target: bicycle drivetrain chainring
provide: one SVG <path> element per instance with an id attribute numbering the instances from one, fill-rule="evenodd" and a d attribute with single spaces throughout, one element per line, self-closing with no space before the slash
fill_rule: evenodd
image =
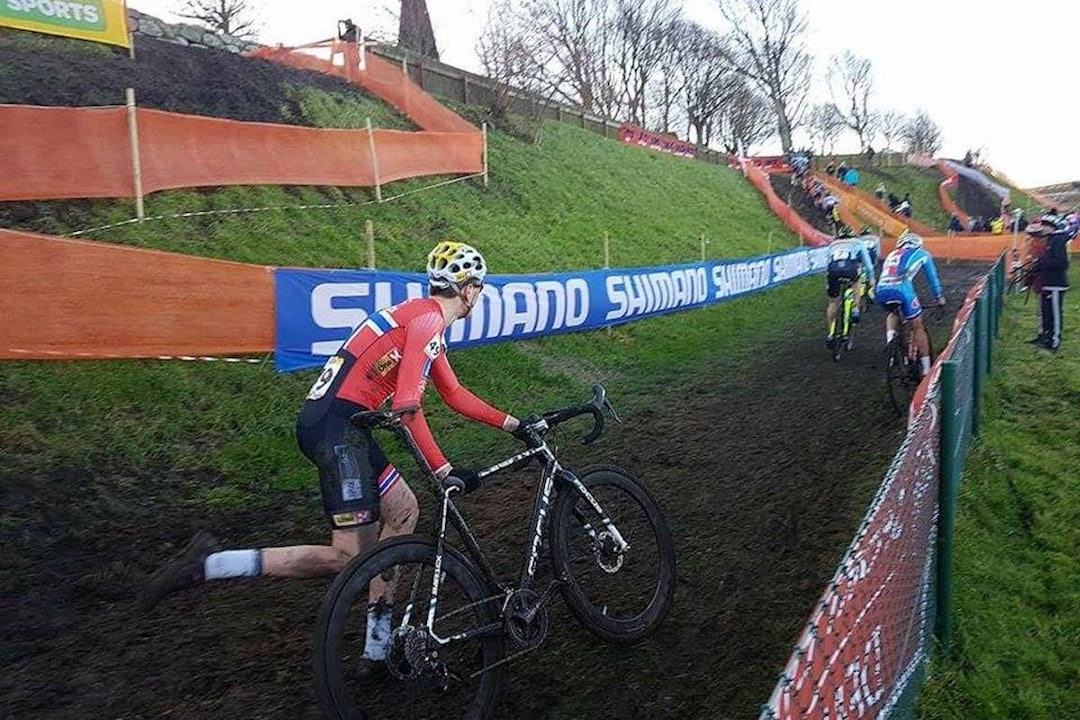
<path id="1" fill-rule="evenodd" d="M 516 647 L 523 648 L 533 648 L 541 644 L 546 637 L 548 629 L 548 615 L 543 598 L 533 590 L 519 589 L 510 595 L 505 605 L 503 615 L 505 632 Z"/>

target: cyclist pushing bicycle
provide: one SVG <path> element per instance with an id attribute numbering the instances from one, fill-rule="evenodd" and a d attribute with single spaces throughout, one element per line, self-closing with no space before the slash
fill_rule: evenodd
<path id="1" fill-rule="evenodd" d="M 876 302 L 883 307 L 898 305 L 902 321 L 909 326 L 918 349 L 921 373 L 924 377 L 929 372 L 931 365 L 929 337 L 921 318 L 922 310 L 913 282 L 919 271 L 925 268 L 927 280 L 939 307 L 943 307 L 946 302 L 933 258 L 924 248 L 922 237 L 907 230 L 898 239 L 896 248 L 886 257 L 876 288 Z M 892 343 L 898 334 L 897 319 L 891 311 L 886 318 L 886 344 Z"/>
<path id="2" fill-rule="evenodd" d="M 327 362 L 306 397 L 295 428 L 302 453 L 318 468 L 323 504 L 332 526 L 331 544 L 221 551 L 216 539 L 205 531 L 197 534 L 178 558 L 150 579 L 143 593 L 142 606 L 151 607 L 168 594 L 212 580 L 257 576 L 304 578 L 337 574 L 355 556 L 373 543 L 376 528 L 380 540 L 413 532 L 419 513 L 415 495 L 372 436 L 370 429 L 356 428 L 349 420 L 355 413 L 378 409 L 392 396 L 392 410 L 402 414 L 402 427 L 415 441 L 428 467 L 438 478 L 457 477 L 467 492 L 479 487 L 479 475 L 473 470 L 453 467 L 436 444 L 419 405 L 429 377 L 448 406 L 470 419 L 511 433 L 519 429 L 518 419 L 485 403 L 460 384 L 447 359 L 444 332 L 455 320 L 466 317 L 479 299 L 488 267 L 482 255 L 466 243 L 443 241 L 430 252 L 427 263 L 430 297 L 409 300 L 370 315 Z M 381 662 L 390 630 L 390 617 L 381 615 L 376 602 L 368 613 L 367 659 Z"/>
<path id="3" fill-rule="evenodd" d="M 859 322 L 862 296 L 865 290 L 865 281 L 869 280 L 869 288 L 873 287 L 875 281 L 874 262 L 864 242 L 846 233 L 833 240 L 829 247 L 829 261 L 827 269 L 827 295 L 829 299 L 826 316 L 827 337 L 826 345 L 831 349 L 839 340 L 836 328 L 842 292 L 840 287 L 845 280 L 851 283 L 854 291 L 854 305 L 851 312 L 851 322 L 855 323 Z M 839 336 L 845 333 L 842 329 Z"/>

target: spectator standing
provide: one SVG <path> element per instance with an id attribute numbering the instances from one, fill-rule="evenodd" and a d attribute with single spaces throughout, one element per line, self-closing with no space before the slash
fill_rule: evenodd
<path id="1" fill-rule="evenodd" d="M 879 182 L 875 189 L 874 193 L 876 197 L 879 201 L 884 202 L 887 190 L 883 182 Z"/>
<path id="2" fill-rule="evenodd" d="M 962 222 L 956 214 L 952 214 L 949 224 L 948 229 L 950 235 L 960 232 L 964 230 Z"/>
<path id="3" fill-rule="evenodd" d="M 848 166 L 845 160 L 841 160 L 839 164 L 836 169 L 836 178 L 843 181 L 846 174 L 848 170 Z"/>
<path id="4" fill-rule="evenodd" d="M 1062 315 L 1064 294 L 1069 289 L 1068 278 L 1069 261 L 1067 244 L 1076 234 L 1080 223 L 1067 221 L 1056 214 L 1043 216 L 1037 228 L 1030 232 L 1045 238 L 1045 246 L 1033 267 L 1040 287 L 1040 310 L 1042 329 L 1040 335 L 1030 342 L 1036 346 L 1055 352 L 1059 350 L 1062 337 Z"/>

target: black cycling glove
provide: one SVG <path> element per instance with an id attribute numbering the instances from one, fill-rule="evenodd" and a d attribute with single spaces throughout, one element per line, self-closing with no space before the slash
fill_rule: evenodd
<path id="1" fill-rule="evenodd" d="M 443 481 L 443 486 L 446 487 L 454 484 L 452 479 L 457 478 L 463 485 L 463 492 L 467 494 L 477 490 L 481 485 L 481 479 L 477 470 L 469 468 L 464 468 L 452 467 L 449 473 Z"/>

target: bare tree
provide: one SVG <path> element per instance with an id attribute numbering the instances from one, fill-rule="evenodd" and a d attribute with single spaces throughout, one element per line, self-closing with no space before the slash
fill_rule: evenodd
<path id="1" fill-rule="evenodd" d="M 250 39 L 256 36 L 259 24 L 254 16 L 254 8 L 250 0 L 186 0 L 181 11 L 177 14 L 181 17 L 200 21 L 215 31 L 236 37 Z"/>
<path id="2" fill-rule="evenodd" d="M 860 149 L 865 150 L 872 139 L 872 128 L 874 124 L 874 115 L 870 109 L 870 99 L 873 89 L 873 73 L 871 60 L 857 56 L 849 50 L 845 50 L 841 56 L 832 56 L 827 74 L 827 80 L 834 103 L 845 123 L 858 136 Z"/>
<path id="3" fill-rule="evenodd" d="M 664 55 L 669 50 L 665 42 L 665 35 L 679 14 L 679 10 L 671 5 L 671 0 L 615 0 L 614 28 L 615 36 L 615 48 L 614 59 L 620 83 L 622 103 L 626 117 L 633 123 L 644 126 L 646 122 L 647 104 L 647 92 L 650 81 L 658 70 Z"/>
<path id="4" fill-rule="evenodd" d="M 740 145 L 747 152 L 753 145 L 776 133 L 776 119 L 771 103 L 741 76 L 730 76 L 723 81 L 726 87 L 726 99 L 715 120 L 716 132 L 726 152 L 732 155 L 736 154 Z"/>
<path id="5" fill-rule="evenodd" d="M 813 106 L 808 114 L 807 129 L 812 145 L 820 147 L 822 154 L 831 154 L 838 139 L 846 127 L 846 122 L 841 112 L 834 103 L 822 103 Z"/>
<path id="6" fill-rule="evenodd" d="M 667 133 L 672 132 L 672 126 L 675 120 L 674 115 L 679 109 L 681 99 L 686 83 L 680 60 L 682 49 L 688 40 L 687 34 L 690 23 L 679 18 L 673 20 L 664 28 L 660 29 L 663 46 L 660 56 L 657 78 L 654 82 L 651 94 L 651 106 L 656 108 L 658 117 L 657 126 L 660 131 Z"/>
<path id="7" fill-rule="evenodd" d="M 496 0 L 489 8 L 488 20 L 478 42 L 476 50 L 486 76 L 495 82 L 491 102 L 492 116 L 498 120 L 506 119 L 513 110 L 534 122 L 533 140 L 538 141 L 539 122 L 544 108 L 555 93 L 560 79 L 551 75 L 548 67 L 554 58 L 554 50 L 542 43 L 541 39 L 516 11 L 514 0 Z"/>
<path id="8" fill-rule="evenodd" d="M 682 30 L 677 33 L 681 40 L 674 50 L 678 72 L 683 78 L 681 109 L 685 113 L 688 126 L 688 137 L 691 129 L 695 132 L 698 145 L 707 145 L 710 140 L 710 132 L 717 124 L 715 120 L 723 105 L 733 95 L 738 84 L 735 80 L 734 71 L 727 59 L 728 55 L 721 36 L 692 22 L 681 21 Z"/>
<path id="9" fill-rule="evenodd" d="M 426 0 L 401 0 L 398 40 L 398 46 L 435 60 L 439 60 L 439 55 L 428 10 L 426 6 Z"/>
<path id="10" fill-rule="evenodd" d="M 940 128 L 931 119 L 926 112 L 920 109 L 917 113 L 904 127 L 902 135 L 906 143 L 906 148 L 909 153 L 925 154 L 933 157 L 938 151 L 942 144 Z"/>
<path id="11" fill-rule="evenodd" d="M 610 0 L 524 0 L 521 17 L 551 51 L 554 59 L 548 66 L 552 74 L 560 80 L 557 86 L 557 94 L 567 101 L 579 105 L 589 112 L 611 115 L 616 101 L 606 62 L 611 41 Z"/>
<path id="12" fill-rule="evenodd" d="M 903 128 L 907 125 L 907 120 L 905 116 L 899 112 L 890 110 L 877 114 L 875 123 L 876 131 L 883 139 L 885 144 L 885 149 L 891 149 L 893 140 L 902 137 Z"/>
<path id="13" fill-rule="evenodd" d="M 732 63 L 744 74 L 769 101 L 776 116 L 776 124 L 784 153 L 790 152 L 792 147 L 791 133 L 801 122 L 810 85 L 811 57 L 805 48 L 806 16 L 800 11 L 797 0 L 716 0 L 721 13 L 731 26 Z"/>

